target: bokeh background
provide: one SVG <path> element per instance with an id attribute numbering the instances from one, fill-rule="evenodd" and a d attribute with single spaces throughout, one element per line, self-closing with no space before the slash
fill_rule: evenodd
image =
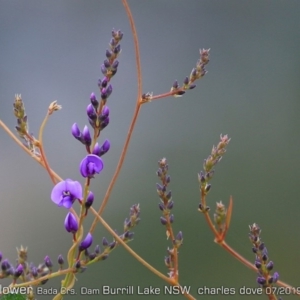
<path id="1" fill-rule="evenodd" d="M 213 144 L 218 144 L 220 134 L 228 134 L 232 139 L 225 156 L 217 167 L 208 201 L 212 209 L 220 199 L 227 204 L 231 194 L 234 200 L 234 209 L 227 242 L 248 259 L 254 261 L 248 236 L 248 225 L 257 222 L 263 230 L 262 236 L 281 279 L 299 287 L 300 210 L 299 183 L 300 171 L 299 106 L 300 94 L 299 82 L 300 72 L 300 2 L 295 0 L 283 1 L 219 1 L 209 0 L 168 1 L 145 1 L 131 0 L 130 4 L 139 36 L 143 77 L 143 91 L 156 94 L 169 91 L 175 78 L 181 83 L 194 66 L 199 56 L 199 48 L 211 48 L 211 61 L 207 67 L 208 73 L 194 89 L 181 98 L 169 98 L 143 105 L 123 169 L 103 215 L 110 225 L 121 232 L 124 220 L 132 204 L 140 202 L 142 222 L 135 229 L 135 238 L 131 245 L 134 250 L 162 272 L 167 273 L 163 260 L 169 243 L 166 239 L 164 227 L 159 222 L 158 196 L 155 189 L 157 161 L 166 156 L 170 165 L 171 187 L 174 201 L 175 231 L 183 230 L 184 244 L 180 249 L 180 280 L 183 285 L 189 285 L 195 297 L 203 299 L 258 299 L 264 296 L 240 296 L 237 290 L 243 286 L 256 287 L 256 274 L 239 263 L 215 243 L 202 215 L 197 212 L 199 197 L 197 175 Z M 118 72 L 112 81 L 114 89 L 108 103 L 111 114 L 111 123 L 103 132 L 102 138 L 111 140 L 111 150 L 104 157 L 105 169 L 92 183 L 91 189 L 97 195 L 96 206 L 100 204 L 117 164 L 133 112 L 137 87 L 133 41 L 127 17 L 121 1 L 40 1 L 0 0 L 0 118 L 13 130 L 16 123 L 12 110 L 15 93 L 21 93 L 29 119 L 30 129 L 36 135 L 50 102 L 57 99 L 64 108 L 51 117 L 44 134 L 46 153 L 52 168 L 63 177 L 83 181 L 77 168 L 85 153 L 84 147 L 72 137 L 70 130 L 72 123 L 77 122 L 81 128 L 87 123 L 86 110 L 90 93 L 98 91 L 97 80 L 101 75 L 100 66 L 105 56 L 112 28 L 120 29 L 124 32 Z M 16 255 L 15 246 L 29 246 L 29 260 L 38 265 L 48 253 L 54 262 L 59 254 L 66 255 L 72 238 L 63 227 L 66 210 L 56 207 L 49 198 L 52 185 L 45 170 L 19 148 L 1 128 L 0 133 L 0 200 L 0 249 L 5 257 L 14 262 Z M 104 285 L 121 287 L 129 285 L 163 287 L 164 283 L 131 257 L 121 246 L 114 251 L 106 261 L 92 266 L 83 274 L 78 276 L 76 287 L 100 288 Z M 235 287 L 237 295 L 196 295 L 197 287 Z M 99 225 L 94 238 L 94 244 L 101 243 L 103 235 L 111 240 L 110 235 Z M 107 299 L 142 299 L 144 296 L 121 296 L 102 296 Z M 98 299 L 99 295 L 83 296 L 77 295 L 65 299 Z M 60 278 L 48 282 L 45 288 L 58 287 Z M 169 297 L 161 296 L 146 296 L 149 300 Z M 52 299 L 52 296 L 38 296 L 37 299 Z M 295 299 L 295 295 L 283 298 Z M 91 215 L 86 224 L 91 223 Z"/>

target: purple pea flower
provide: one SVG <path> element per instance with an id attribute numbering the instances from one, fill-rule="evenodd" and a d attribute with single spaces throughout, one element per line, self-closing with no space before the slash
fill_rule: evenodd
<path id="1" fill-rule="evenodd" d="M 66 179 L 65 181 L 60 182 L 56 184 L 52 190 L 51 195 L 51 200 L 56 204 L 59 206 L 63 206 L 69 210 L 76 199 L 82 200 L 82 189 L 81 185 L 78 181 L 74 181 L 70 179 Z"/>
<path id="2" fill-rule="evenodd" d="M 81 161 L 80 166 L 80 172 L 83 177 L 93 178 L 95 174 L 95 173 L 99 174 L 103 168 L 103 163 L 102 159 L 98 156 L 94 154 L 89 154 Z"/>
<path id="3" fill-rule="evenodd" d="M 64 224 L 65 228 L 68 232 L 76 233 L 78 229 L 78 223 L 76 217 L 70 212 L 69 212 L 66 217 L 65 220 Z"/>

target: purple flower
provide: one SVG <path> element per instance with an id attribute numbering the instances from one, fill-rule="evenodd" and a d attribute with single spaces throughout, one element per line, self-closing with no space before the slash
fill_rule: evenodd
<path id="1" fill-rule="evenodd" d="M 81 161 L 80 166 L 80 172 L 82 176 L 86 178 L 86 177 L 93 178 L 96 172 L 98 175 L 103 168 L 103 163 L 102 159 L 98 156 L 94 154 L 89 154 Z"/>
<path id="2" fill-rule="evenodd" d="M 66 217 L 65 220 L 64 225 L 67 231 L 69 232 L 76 233 L 78 229 L 78 223 L 76 218 L 73 214 L 69 212 Z"/>
<path id="3" fill-rule="evenodd" d="M 67 179 L 64 181 L 60 182 L 56 184 L 52 190 L 51 195 L 51 200 L 56 204 L 59 206 L 63 206 L 68 209 L 71 208 L 72 205 L 76 199 L 82 200 L 82 188 L 79 182 L 71 180 L 72 179 Z"/>
<path id="4" fill-rule="evenodd" d="M 80 252 L 89 248 L 91 245 L 93 241 L 93 237 L 92 237 L 91 233 L 88 233 L 84 240 L 82 241 L 81 242 L 79 246 L 79 250 Z"/>

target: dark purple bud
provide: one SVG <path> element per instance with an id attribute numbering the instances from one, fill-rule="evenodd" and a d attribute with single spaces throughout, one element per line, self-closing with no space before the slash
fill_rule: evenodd
<path id="1" fill-rule="evenodd" d="M 193 68 L 191 73 L 192 77 L 196 77 L 197 75 L 197 69 Z"/>
<path id="2" fill-rule="evenodd" d="M 184 85 L 188 85 L 189 81 L 189 77 L 185 77 L 184 81 Z"/>
<path id="3" fill-rule="evenodd" d="M 132 227 L 131 219 L 130 221 L 127 217 L 124 221 L 124 231 L 130 229 L 128 228 Z"/>
<path id="4" fill-rule="evenodd" d="M 104 60 L 103 65 L 104 63 L 105 68 L 109 68 L 111 66 L 109 61 L 107 60 L 108 59 Z"/>
<path id="5" fill-rule="evenodd" d="M 107 140 L 105 140 L 100 149 L 99 157 L 100 155 L 100 157 L 109 151 L 110 147 L 110 142 Z"/>
<path id="6" fill-rule="evenodd" d="M 252 249 L 253 253 L 257 253 L 258 249 L 256 247 L 252 247 Z"/>
<path id="7" fill-rule="evenodd" d="M 72 126 L 72 134 L 76 139 L 80 139 L 81 137 L 81 133 L 77 124 L 78 123 L 74 123 Z"/>
<path id="8" fill-rule="evenodd" d="M 100 128 L 102 130 L 108 126 L 109 122 L 109 117 L 105 118 L 101 123 Z"/>
<path id="9" fill-rule="evenodd" d="M 102 170 L 104 165 L 102 159 L 98 156 L 94 154 L 89 154 L 81 161 L 80 166 L 80 171 L 81 175 L 85 178 L 93 178 L 96 173 L 99 174 Z"/>
<path id="10" fill-rule="evenodd" d="M 109 50 L 106 50 L 106 56 L 107 58 L 111 58 L 112 54 L 113 53 Z"/>
<path id="11" fill-rule="evenodd" d="M 106 247 L 109 245 L 108 241 L 104 236 L 102 240 L 102 244 L 105 248 Z"/>
<path id="12" fill-rule="evenodd" d="M 205 176 L 203 171 L 200 171 L 199 175 L 198 173 L 198 178 L 199 182 L 204 183 L 206 180 Z"/>
<path id="13" fill-rule="evenodd" d="M 4 270 L 4 272 L 8 270 L 8 268 L 9 270 L 11 266 L 8 260 L 6 259 L 4 259 L 1 264 L 1 268 L 3 272 Z"/>
<path id="14" fill-rule="evenodd" d="M 126 231 L 124 235 L 125 239 L 128 240 L 132 240 L 134 235 L 134 232 Z"/>
<path id="15" fill-rule="evenodd" d="M 164 261 L 166 266 L 169 267 L 171 266 L 171 261 L 170 256 L 165 256 L 165 257 Z"/>
<path id="16" fill-rule="evenodd" d="M 117 45 L 117 41 L 113 38 L 111 39 L 109 45 L 110 43 L 111 48 L 115 47 Z"/>
<path id="17" fill-rule="evenodd" d="M 261 267 L 261 262 L 257 261 L 255 261 L 255 265 L 257 269 L 260 269 Z"/>
<path id="18" fill-rule="evenodd" d="M 74 266 L 76 270 L 77 273 L 83 273 L 86 269 L 86 267 L 82 266 L 80 260 L 78 260 L 77 262 L 76 260 L 75 266 Z"/>
<path id="19" fill-rule="evenodd" d="M 273 269 L 274 265 L 275 264 L 271 261 L 269 261 L 266 266 L 267 270 L 271 271 Z"/>
<path id="20" fill-rule="evenodd" d="M 166 225 L 167 223 L 167 221 L 164 217 L 160 217 L 160 222 L 161 220 L 162 225 Z"/>
<path id="21" fill-rule="evenodd" d="M 174 205 L 174 202 L 172 200 L 168 202 L 167 207 L 170 211 L 173 207 Z"/>
<path id="22" fill-rule="evenodd" d="M 258 277 L 257 279 L 257 283 L 261 285 L 264 285 L 266 283 L 266 279 L 263 277 Z"/>
<path id="23" fill-rule="evenodd" d="M 261 250 L 261 251 L 265 248 L 265 244 L 263 243 L 262 242 L 259 246 L 259 250 Z"/>
<path id="24" fill-rule="evenodd" d="M 116 46 L 113 50 L 114 53 L 117 54 L 119 53 L 121 49 L 121 45 L 120 44 Z"/>
<path id="25" fill-rule="evenodd" d="M 157 191 L 161 192 L 163 190 L 163 186 L 158 183 L 156 183 L 156 187 Z"/>
<path id="26" fill-rule="evenodd" d="M 6 271 L 6 275 L 9 276 L 13 276 L 15 272 L 15 268 L 12 266 Z"/>
<path id="27" fill-rule="evenodd" d="M 90 191 L 88 195 L 86 200 L 85 205 L 86 208 L 90 208 L 92 206 L 94 199 L 94 194 Z"/>
<path id="28" fill-rule="evenodd" d="M 170 176 L 168 174 L 166 177 L 166 182 L 169 183 L 170 183 Z"/>
<path id="29" fill-rule="evenodd" d="M 110 249 L 113 249 L 116 245 L 116 241 L 114 241 L 109 244 Z"/>
<path id="30" fill-rule="evenodd" d="M 78 228 L 78 223 L 76 217 L 70 212 L 69 211 L 65 219 L 64 225 L 66 230 L 69 232 L 73 233 L 73 234 L 77 232 Z"/>
<path id="31" fill-rule="evenodd" d="M 273 283 L 276 283 L 279 279 L 279 273 L 277 272 L 275 272 L 272 277 L 273 277 Z"/>
<path id="32" fill-rule="evenodd" d="M 196 86 L 196 84 L 191 84 L 189 87 L 189 89 L 194 89 Z"/>
<path id="33" fill-rule="evenodd" d="M 267 256 L 268 254 L 267 248 L 265 246 L 262 251 L 262 254 Z"/>
<path id="34" fill-rule="evenodd" d="M 203 207 L 202 202 L 201 204 L 200 202 L 198 207 L 200 211 L 203 211 Z"/>
<path id="35" fill-rule="evenodd" d="M 107 86 L 108 82 L 109 81 L 107 77 L 104 77 L 102 80 L 101 84 L 101 88 L 105 88 Z"/>
<path id="36" fill-rule="evenodd" d="M 82 135 L 83 137 L 83 139 L 86 145 L 89 146 L 91 145 L 91 141 L 92 141 L 91 137 L 90 132 L 87 126 L 85 124 Z"/>
<path id="37" fill-rule="evenodd" d="M 211 188 L 211 184 L 206 184 L 205 188 L 205 192 L 208 193 Z"/>
<path id="38" fill-rule="evenodd" d="M 117 69 L 119 64 L 119 61 L 117 60 L 115 60 L 112 65 L 112 67 L 111 65 L 112 69 Z"/>
<path id="39" fill-rule="evenodd" d="M 93 93 L 91 93 L 90 98 L 91 103 L 93 106 L 93 107 L 97 109 L 97 108 L 99 104 L 99 103 L 96 98 L 96 95 Z"/>
<path id="40" fill-rule="evenodd" d="M 179 81 L 175 80 L 172 86 L 175 90 L 176 89 L 179 87 L 178 82 Z"/>
<path id="41" fill-rule="evenodd" d="M 170 217 L 170 223 L 173 223 L 174 221 L 174 217 L 173 213 Z"/>
<path id="42" fill-rule="evenodd" d="M 182 245 L 183 241 L 183 235 L 181 231 L 180 230 L 176 236 L 175 241 L 174 239 L 173 243 L 176 248 L 178 248 Z"/>
<path id="43" fill-rule="evenodd" d="M 102 89 L 101 92 L 101 98 L 103 99 L 107 99 L 110 95 L 112 92 L 112 86 L 110 83 L 107 87 Z"/>
<path id="44" fill-rule="evenodd" d="M 45 266 L 50 269 L 53 265 L 51 260 L 49 256 L 47 255 L 44 259 Z"/>
<path id="45" fill-rule="evenodd" d="M 97 119 L 97 115 L 94 107 L 92 104 L 89 104 L 87 107 L 86 112 L 87 110 L 87 114 L 90 119 L 94 121 L 95 120 Z"/>
<path id="46" fill-rule="evenodd" d="M 123 35 L 123 34 L 120 30 L 116 31 L 118 30 L 112 30 L 112 34 L 113 38 L 117 41 L 120 41 L 122 39 Z"/>
<path id="47" fill-rule="evenodd" d="M 0 254 L 0 263 L 2 259 L 3 258 L 2 253 L 1 251 Z"/>
<path id="48" fill-rule="evenodd" d="M 159 203 L 159 208 L 162 212 L 165 208 L 163 203 Z"/>
<path id="49" fill-rule="evenodd" d="M 91 254 L 90 253 L 88 257 L 91 261 L 92 260 L 96 257 L 96 253 L 92 253 Z"/>
<path id="50" fill-rule="evenodd" d="M 93 238 L 91 234 L 89 232 L 83 241 L 82 240 L 79 246 L 79 250 L 80 252 L 84 250 L 89 248 L 91 245 L 93 241 Z"/>
<path id="51" fill-rule="evenodd" d="M 212 178 L 214 174 L 214 170 L 209 171 L 211 172 L 206 173 L 205 177 L 207 178 L 205 179 L 211 179 Z"/>
<path id="52" fill-rule="evenodd" d="M 31 272 L 30 272 L 33 277 L 36 278 L 38 277 L 38 271 L 36 267 L 34 266 L 32 267 L 31 268 Z"/>
<path id="53" fill-rule="evenodd" d="M 264 254 L 263 256 L 262 254 L 262 260 L 266 262 L 268 260 L 268 256 Z"/>
<path id="54" fill-rule="evenodd" d="M 109 256 L 108 254 L 104 254 L 103 256 L 102 254 L 102 260 L 106 260 Z"/>
<path id="55" fill-rule="evenodd" d="M 169 201 L 172 197 L 172 194 L 170 190 L 166 195 L 166 197 Z"/>
<path id="56" fill-rule="evenodd" d="M 159 168 L 156 173 L 158 177 L 161 177 L 162 175 L 162 170 Z"/>
<path id="57" fill-rule="evenodd" d="M 22 275 L 22 274 L 24 270 L 22 264 L 19 264 L 15 270 L 14 273 L 14 277 L 17 278 Z"/>
<path id="58" fill-rule="evenodd" d="M 94 130 L 96 126 L 95 122 L 96 123 L 97 122 L 93 120 L 89 118 L 88 117 L 89 123 Z M 85 144 L 84 141 L 83 144 Z"/>
<path id="59" fill-rule="evenodd" d="M 98 143 L 99 142 L 97 142 L 94 147 L 93 152 L 92 150 L 92 154 L 99 156 L 100 156 L 100 147 Z"/>
<path id="60" fill-rule="evenodd" d="M 181 90 L 183 91 L 178 91 L 175 95 L 181 96 L 186 93 L 184 92 L 186 91 Z"/>
<path id="61" fill-rule="evenodd" d="M 101 115 L 101 119 L 103 119 L 103 120 L 109 116 L 109 107 L 105 105 L 102 109 Z"/>
<path id="62" fill-rule="evenodd" d="M 100 254 L 101 250 L 100 251 L 100 246 L 98 245 L 96 245 L 94 251 L 97 255 Z"/>
<path id="63" fill-rule="evenodd" d="M 58 257 L 58 263 L 61 267 L 64 263 L 64 259 L 62 255 L 60 254 Z"/>
<path id="64" fill-rule="evenodd" d="M 107 70 L 104 65 L 103 63 L 101 66 L 101 71 L 104 76 L 108 75 L 107 74 Z"/>

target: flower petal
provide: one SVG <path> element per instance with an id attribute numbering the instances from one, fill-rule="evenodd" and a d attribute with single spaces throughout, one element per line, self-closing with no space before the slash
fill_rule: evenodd
<path id="1" fill-rule="evenodd" d="M 51 194 L 51 199 L 55 204 L 59 205 L 63 199 L 62 194 L 65 189 L 65 182 L 64 181 L 57 183 L 53 188 Z"/>

